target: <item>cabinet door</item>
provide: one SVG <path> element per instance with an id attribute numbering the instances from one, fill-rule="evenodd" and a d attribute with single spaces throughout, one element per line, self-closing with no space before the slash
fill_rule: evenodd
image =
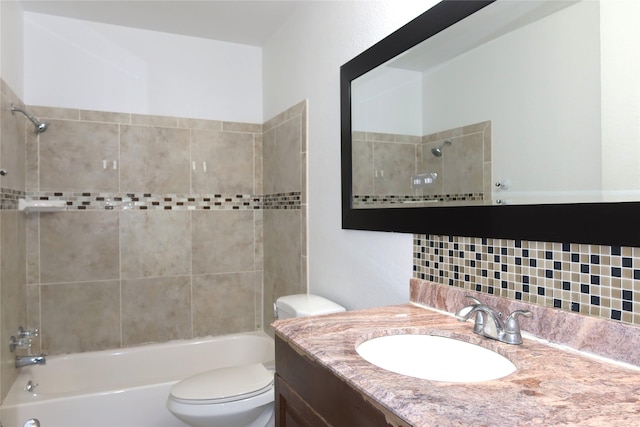
<path id="1" fill-rule="evenodd" d="M 295 392 L 289 386 L 279 375 L 275 375 L 275 395 L 276 427 L 319 427 L 330 426 Z"/>
<path id="2" fill-rule="evenodd" d="M 276 426 L 282 427 L 298 426 L 370 427 L 408 426 L 405 422 L 390 412 L 384 412 L 362 393 L 349 385 L 330 371 L 328 367 L 319 364 L 301 353 L 299 349 L 295 349 L 276 335 Z"/>

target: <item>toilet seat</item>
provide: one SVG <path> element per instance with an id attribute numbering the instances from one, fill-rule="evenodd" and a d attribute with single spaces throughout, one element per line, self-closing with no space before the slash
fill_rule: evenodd
<path id="1" fill-rule="evenodd" d="M 198 374 L 183 380 L 175 384 L 170 391 L 170 399 L 179 403 L 195 405 L 204 405 L 231 402 L 254 397 L 272 390 L 273 386 L 273 373 L 266 369 L 262 363 L 244 365 L 217 369 Z"/>

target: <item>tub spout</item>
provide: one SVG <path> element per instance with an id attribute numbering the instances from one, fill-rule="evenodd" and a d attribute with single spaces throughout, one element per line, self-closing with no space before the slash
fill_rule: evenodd
<path id="1" fill-rule="evenodd" d="M 37 356 L 16 356 L 15 360 L 15 364 L 16 368 L 19 368 L 32 365 L 42 365 L 46 364 L 46 354 L 41 354 Z"/>

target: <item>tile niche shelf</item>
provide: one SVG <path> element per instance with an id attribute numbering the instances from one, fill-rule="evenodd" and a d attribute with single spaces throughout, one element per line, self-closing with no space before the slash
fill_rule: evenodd
<path id="1" fill-rule="evenodd" d="M 66 202 L 63 200 L 31 200 L 19 199 L 18 204 L 18 210 L 28 212 L 51 212 L 66 211 Z"/>

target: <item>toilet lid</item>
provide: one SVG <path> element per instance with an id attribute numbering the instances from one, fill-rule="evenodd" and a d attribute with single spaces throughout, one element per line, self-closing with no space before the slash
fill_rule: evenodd
<path id="1" fill-rule="evenodd" d="M 273 373 L 269 371 L 260 363 L 245 365 L 216 369 L 195 375 L 176 383 L 171 390 L 171 396 L 183 401 L 202 401 L 223 400 L 227 401 L 259 394 L 270 388 L 273 382 Z"/>

